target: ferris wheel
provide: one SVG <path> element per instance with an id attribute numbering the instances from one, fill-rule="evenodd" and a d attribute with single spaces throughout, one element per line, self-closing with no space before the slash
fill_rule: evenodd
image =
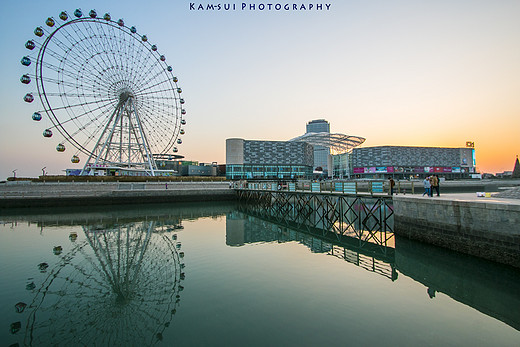
<path id="1" fill-rule="evenodd" d="M 91 174 L 96 167 L 112 167 L 143 171 L 149 175 L 156 175 L 158 171 L 155 159 L 178 151 L 177 145 L 182 143 L 180 136 L 184 134 L 185 117 L 184 100 L 181 96 L 182 89 L 178 86 L 173 67 L 167 64 L 165 56 L 159 52 L 157 45 L 151 43 L 146 35 L 140 34 L 134 26 L 127 26 L 122 19 L 114 20 L 108 12 L 101 18 L 93 9 L 86 16 L 80 9 L 76 9 L 71 17 L 66 11 L 60 13 L 57 19 L 49 17 L 42 26 L 38 26 L 34 31 L 36 38 L 28 40 L 25 44 L 29 54 L 22 58 L 21 65 L 35 69 L 22 75 L 20 81 L 35 88 L 24 96 L 24 102 L 32 103 L 38 96 L 42 108 L 33 113 L 32 119 L 39 122 L 43 120 L 47 123 L 42 135 L 47 138 L 58 138 L 56 150 L 60 152 L 72 152 L 71 161 L 76 164 L 85 160 L 81 174 Z"/>

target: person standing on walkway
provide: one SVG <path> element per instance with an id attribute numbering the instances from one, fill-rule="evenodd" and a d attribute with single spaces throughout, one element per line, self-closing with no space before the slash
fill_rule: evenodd
<path id="1" fill-rule="evenodd" d="M 435 176 L 432 176 L 432 187 L 431 196 L 433 196 L 433 190 L 435 190 L 437 194 L 437 196 L 440 196 L 439 183 L 439 179 L 437 175 L 433 175 Z"/>
<path id="2" fill-rule="evenodd" d="M 395 182 L 392 177 L 389 177 L 390 194 L 391 195 L 395 194 L 394 193 L 394 190 Z"/>
<path id="3" fill-rule="evenodd" d="M 425 190 L 422 196 L 427 195 L 429 198 L 430 194 L 431 185 L 430 181 L 430 177 L 426 177 L 423 181 L 423 186 Z"/>

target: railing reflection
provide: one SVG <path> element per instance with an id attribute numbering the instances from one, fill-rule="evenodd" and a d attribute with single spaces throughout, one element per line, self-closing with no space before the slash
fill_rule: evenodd
<path id="1" fill-rule="evenodd" d="M 226 221 L 226 244 L 230 246 L 240 246 L 253 243 L 274 242 L 282 243 L 295 241 L 307 246 L 313 253 L 325 253 L 355 265 L 393 280 L 397 280 L 397 273 L 395 267 L 394 249 L 387 247 L 383 252 L 379 246 L 369 243 L 358 243 L 359 240 L 343 237 L 341 242 L 334 238 L 326 238 L 321 231 L 316 232 L 288 227 L 280 222 L 275 218 L 266 214 L 262 214 L 262 210 L 255 210 L 245 205 L 240 205 L 238 211 L 228 213 Z"/>
<path id="2" fill-rule="evenodd" d="M 267 217 L 282 224 L 299 230 L 303 229 L 309 232 L 320 233 L 327 238 L 349 242 L 356 240 L 360 247 L 368 243 L 367 248 L 377 246 L 383 254 L 389 247 L 393 247 L 393 206 L 391 198 L 383 197 L 338 195 L 314 193 L 259 190 L 237 190 L 241 209 L 245 209 L 253 215 L 259 215 Z"/>

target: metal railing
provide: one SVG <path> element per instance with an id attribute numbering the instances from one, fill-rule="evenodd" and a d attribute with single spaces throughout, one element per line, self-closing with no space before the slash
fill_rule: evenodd
<path id="1" fill-rule="evenodd" d="M 322 193 L 326 192 L 359 195 L 367 194 L 372 195 L 386 195 L 390 194 L 390 183 L 387 181 L 363 181 L 359 180 L 353 181 L 307 181 L 303 180 L 295 182 L 273 181 L 260 181 L 250 182 L 244 180 L 232 182 L 232 187 L 236 189 L 262 190 L 275 191 L 304 191 Z M 394 188 L 394 194 L 415 194 L 415 187 L 417 182 L 411 181 L 396 181 Z"/>

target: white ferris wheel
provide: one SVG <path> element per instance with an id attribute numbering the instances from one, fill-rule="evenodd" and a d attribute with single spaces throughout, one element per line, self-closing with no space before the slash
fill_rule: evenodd
<path id="1" fill-rule="evenodd" d="M 181 96 L 182 89 L 178 86 L 173 67 L 167 64 L 165 56 L 159 53 L 157 45 L 150 43 L 148 37 L 139 33 L 135 26 L 127 27 L 122 19 L 113 20 L 108 12 L 99 18 L 94 9 L 85 16 L 80 9 L 76 9 L 71 17 L 66 11 L 60 13 L 57 19 L 50 17 L 33 31 L 37 38 L 28 40 L 25 45 L 29 53 L 21 59 L 21 64 L 32 69 L 21 77 L 21 82 L 35 88 L 24 96 L 24 101 L 32 103 L 37 95 L 42 107 L 33 113 L 32 119 L 39 122 L 46 117 L 49 121 L 43 132 L 45 138 L 58 138 L 56 150 L 60 152 L 72 152 L 71 160 L 74 165 L 83 161 L 81 175 L 92 174 L 97 167 L 112 167 L 138 171 L 155 177 L 159 171 L 155 160 L 178 152 L 177 146 L 182 143 L 180 136 L 184 134 L 185 117 L 184 100 Z"/>

